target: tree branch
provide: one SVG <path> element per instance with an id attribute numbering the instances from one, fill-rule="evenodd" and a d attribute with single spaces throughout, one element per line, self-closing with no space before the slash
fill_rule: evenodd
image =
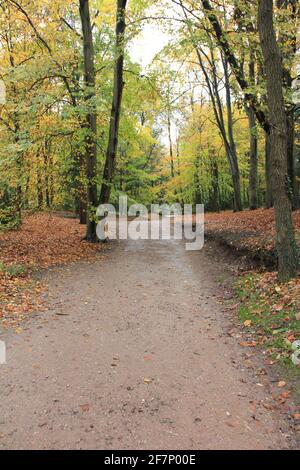
<path id="1" fill-rule="evenodd" d="M 229 43 L 225 36 L 223 29 L 209 1 L 210 0 L 202 0 L 202 4 L 207 16 L 207 17 L 211 24 L 215 33 L 216 38 L 219 45 L 229 63 L 237 81 L 241 88 L 244 93 L 244 98 L 254 111 L 258 121 L 264 130 L 268 133 L 270 132 L 270 125 L 264 112 L 260 108 L 260 106 L 256 96 L 248 91 L 249 87 L 248 83 L 242 75 L 241 72 L 240 65 L 236 59 L 232 51 Z"/>

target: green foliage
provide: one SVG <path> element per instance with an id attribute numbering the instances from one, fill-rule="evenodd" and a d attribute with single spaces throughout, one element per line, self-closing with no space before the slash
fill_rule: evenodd
<path id="1" fill-rule="evenodd" d="M 5 1 L 0 15 L 1 45 L 0 58 L 1 76 L 6 86 L 6 103 L 0 106 L 0 223 L 1 229 L 18 227 L 20 210 L 49 208 L 75 210 L 80 199 L 85 203 L 87 184 L 85 163 L 87 154 L 85 117 L 90 107 L 96 105 L 98 118 L 97 127 L 97 142 L 98 154 L 96 183 L 99 193 L 107 144 L 112 93 L 115 52 L 115 0 L 91 1 L 96 75 L 96 99 L 87 99 L 91 91 L 84 87 L 82 45 L 78 7 L 78 3 L 68 0 L 61 2 L 47 2 L 47 28 L 40 22 L 45 16 L 45 2 L 21 2 L 31 21 L 31 25 L 19 10 Z M 202 13 L 200 3 L 195 6 L 195 15 L 178 7 L 178 21 L 162 20 L 154 23 L 170 34 L 169 42 L 146 69 L 133 62 L 130 55 L 131 41 L 143 30 L 147 16 L 170 17 L 170 12 L 163 3 L 152 0 L 134 0 L 128 4 L 124 84 L 116 175 L 112 189 L 112 197 L 115 201 L 118 194 L 127 194 L 133 201 L 149 204 L 153 202 L 203 202 L 208 210 L 232 208 L 233 190 L 229 167 L 204 78 L 199 66 L 195 45 L 200 49 L 205 68 L 211 77 L 212 67 L 209 51 L 213 51 L 220 91 L 224 85 L 221 55 L 213 36 L 207 34 L 207 21 Z M 254 54 L 256 79 L 249 82 L 249 91 L 259 98 L 262 109 L 266 111 L 264 78 L 260 71 L 261 55 L 256 27 L 256 5 L 250 2 L 229 0 L 215 7 L 226 34 L 247 78 L 250 52 Z M 249 155 L 249 132 L 242 94 L 232 74 L 230 84 L 232 96 L 234 137 L 237 148 L 243 205 L 248 205 Z M 284 53 L 284 65 L 294 67 L 291 49 L 294 29 L 293 11 L 276 11 L 276 21 L 281 30 L 281 46 Z M 264 141 L 263 133 L 258 129 L 257 134 L 259 142 L 258 190 L 259 200 L 262 204 L 265 190 L 263 147 Z M 221 106 L 227 124 L 225 95 L 221 91 Z M 291 93 L 286 89 L 286 105 L 290 105 Z M 171 128 L 168 136 L 168 120 Z"/>
<path id="2" fill-rule="evenodd" d="M 6 265 L 0 261 L 0 274 L 2 273 L 10 277 L 14 277 L 22 275 L 26 273 L 26 268 L 22 264 Z"/>
<path id="3" fill-rule="evenodd" d="M 9 207 L 5 208 L 0 208 L 0 230 L 9 230 L 18 228 L 20 225 L 20 217 L 16 215 L 15 211 L 13 207 Z"/>

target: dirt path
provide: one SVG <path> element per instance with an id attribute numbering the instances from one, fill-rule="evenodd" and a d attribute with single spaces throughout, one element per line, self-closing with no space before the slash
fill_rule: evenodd
<path id="1" fill-rule="evenodd" d="M 200 252 L 186 252 L 181 242 L 126 242 L 113 247 L 100 263 L 82 263 L 50 271 L 46 276 L 51 294 L 51 310 L 27 322 L 24 333 L 7 335 L 7 366 L 0 366 L 0 449 L 87 449 L 253 449 L 288 448 L 293 440 L 283 418 L 265 408 L 262 403 L 269 401 L 268 378 L 255 376 L 255 369 L 236 340 L 227 335 L 230 324 L 217 300 L 217 280 L 226 273 L 224 262 L 211 257 L 212 248 L 208 245 Z"/>

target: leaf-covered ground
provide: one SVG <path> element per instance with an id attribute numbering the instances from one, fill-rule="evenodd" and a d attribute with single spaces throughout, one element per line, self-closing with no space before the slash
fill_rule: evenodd
<path id="1" fill-rule="evenodd" d="M 254 211 L 244 211 L 240 213 L 229 211 L 218 213 L 205 213 L 205 227 L 206 235 L 231 248 L 233 253 L 241 252 L 249 258 L 260 261 L 259 266 L 254 270 L 244 272 L 235 285 L 235 290 L 239 298 L 238 308 L 239 317 L 243 324 L 245 335 L 241 345 L 245 347 L 262 346 L 271 363 L 283 362 L 291 368 L 300 372 L 300 366 L 294 366 L 291 360 L 292 351 L 292 345 L 296 340 L 300 340 L 300 277 L 285 283 L 278 283 L 276 270 L 271 272 L 264 269 L 276 268 L 274 210 L 259 209 Z M 300 210 L 293 212 L 293 217 L 297 241 L 300 242 Z"/>
<path id="2" fill-rule="evenodd" d="M 0 234 L 0 320 L 6 325 L 18 326 L 30 313 L 43 308 L 45 287 L 31 276 L 34 271 L 56 265 L 65 264 L 82 259 L 93 259 L 103 249 L 103 245 L 92 245 L 83 241 L 85 227 L 79 225 L 77 220 L 58 216 L 47 212 L 26 217 L 20 230 Z M 266 344 L 273 357 L 289 357 L 290 346 L 288 342 L 300 338 L 300 321 L 295 319 L 300 310 L 299 290 L 300 286 L 299 278 L 285 285 L 278 285 L 275 272 L 253 272 L 244 274 L 237 288 L 241 299 L 241 320 L 247 322 L 250 336 L 255 332 L 256 338 L 252 341 Z M 255 211 L 245 211 L 241 213 L 226 212 L 206 214 L 206 233 L 223 242 L 227 240 L 227 244 L 235 249 L 247 248 L 251 255 L 263 250 L 274 251 L 274 210 L 259 209 Z M 300 210 L 294 213 L 295 226 L 300 230 Z"/>
<path id="3" fill-rule="evenodd" d="M 299 366 L 293 365 L 291 358 L 293 351 L 292 346 L 295 341 L 300 339 L 300 278 L 298 278 L 286 283 L 278 283 L 275 272 L 254 272 L 246 273 L 237 280 L 236 287 L 236 291 L 240 301 L 238 307 L 240 320 L 242 321 L 245 331 L 245 338 L 241 345 L 247 347 L 259 345 L 263 347 L 265 352 L 270 358 L 270 363 L 283 362 L 291 369 L 300 369 Z"/>
<path id="4" fill-rule="evenodd" d="M 94 245 L 86 243 L 83 239 L 86 227 L 79 225 L 77 220 L 70 218 L 64 218 L 48 213 L 40 213 L 26 217 L 20 230 L 0 233 L 0 319 L 3 325 L 8 325 L 18 327 L 21 321 L 27 317 L 32 312 L 43 308 L 45 286 L 35 280 L 32 275 L 34 271 L 56 265 L 64 264 L 83 259 L 92 259 L 102 250 L 102 245 Z"/>
<path id="5" fill-rule="evenodd" d="M 265 258 L 269 264 L 275 264 L 275 251 L 274 246 L 275 230 L 274 209 L 259 209 L 252 211 L 246 210 L 242 212 L 235 213 L 228 211 L 217 213 L 205 213 L 205 234 L 239 251 L 245 251 L 254 258 Z M 293 218 L 296 231 L 296 239 L 300 242 L 300 210 L 293 212 Z"/>

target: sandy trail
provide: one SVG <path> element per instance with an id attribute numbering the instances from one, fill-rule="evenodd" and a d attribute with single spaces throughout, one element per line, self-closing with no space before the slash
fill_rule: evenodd
<path id="1" fill-rule="evenodd" d="M 268 378 L 255 376 L 255 369 L 236 339 L 228 336 L 229 321 L 217 300 L 218 280 L 228 272 L 225 262 L 212 255 L 213 249 L 209 244 L 200 252 L 186 252 L 182 242 L 140 241 L 114 244 L 101 261 L 93 263 L 81 263 L 51 270 L 44 275 L 44 281 L 48 283 L 51 296 L 49 311 L 37 316 L 25 324 L 25 330 L 19 335 L 10 333 L 6 335 L 7 353 L 7 365 L 0 367 L 0 449 L 255 449 L 288 448 L 291 442 L 290 432 L 282 417 L 261 405 L 269 399 Z"/>

